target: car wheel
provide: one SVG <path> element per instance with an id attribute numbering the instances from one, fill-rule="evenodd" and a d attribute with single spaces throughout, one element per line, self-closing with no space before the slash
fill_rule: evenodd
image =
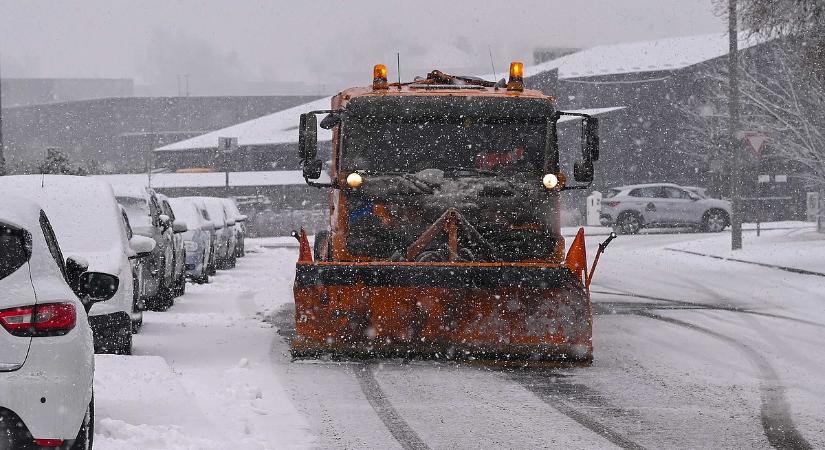
<path id="1" fill-rule="evenodd" d="M 702 230 L 709 232 L 721 232 L 728 226 L 729 222 L 727 213 L 721 210 L 716 209 L 706 212 L 702 221 Z"/>
<path id="2" fill-rule="evenodd" d="M 638 213 L 632 212 L 626 212 L 619 216 L 613 230 L 618 234 L 637 234 L 642 227 L 642 221 Z"/>
<path id="3" fill-rule="evenodd" d="M 94 392 L 93 394 L 77 436 L 74 442 L 70 448 L 72 450 L 91 450 L 93 447 L 94 425 Z"/>
<path id="4" fill-rule="evenodd" d="M 133 337 L 131 327 L 120 334 L 126 335 L 119 339 L 120 340 L 119 345 L 116 345 L 113 353 L 120 355 L 131 355 L 132 351 Z"/>
<path id="5" fill-rule="evenodd" d="M 184 295 L 186 290 L 186 278 L 185 273 L 182 273 L 180 277 L 179 278 L 178 286 L 176 294 L 178 298 Z"/>
<path id="6" fill-rule="evenodd" d="M 143 320 L 143 316 L 141 311 L 140 318 L 136 320 L 134 318 L 131 323 L 132 334 L 138 334 L 141 328 L 142 328 Z"/>

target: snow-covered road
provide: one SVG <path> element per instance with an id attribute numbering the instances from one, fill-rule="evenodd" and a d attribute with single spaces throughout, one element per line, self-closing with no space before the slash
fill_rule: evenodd
<path id="1" fill-rule="evenodd" d="M 725 246 L 726 236 L 691 233 L 623 236 L 608 249 L 593 285 L 595 362 L 591 368 L 519 370 L 430 361 L 337 362 L 289 361 L 287 340 L 291 331 L 291 286 L 296 248 L 261 248 L 240 261 L 236 270 L 220 273 L 209 286 L 192 286 L 169 312 L 147 314 L 144 328 L 135 341 L 136 357 L 98 356 L 96 379 L 96 443 L 101 449 L 290 448 L 761 448 L 825 448 L 825 352 L 825 278 L 671 251 L 665 248 Z M 776 230 L 765 233 L 776 238 L 794 231 Z M 598 237 L 587 243 L 594 250 Z"/>

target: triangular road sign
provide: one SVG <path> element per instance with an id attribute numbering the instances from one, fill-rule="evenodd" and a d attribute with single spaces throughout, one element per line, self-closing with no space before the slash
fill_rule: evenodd
<path id="1" fill-rule="evenodd" d="M 750 133 L 744 135 L 744 140 L 748 143 L 749 149 L 754 155 L 758 157 L 761 153 L 761 151 L 768 138 L 766 135 L 759 133 Z"/>

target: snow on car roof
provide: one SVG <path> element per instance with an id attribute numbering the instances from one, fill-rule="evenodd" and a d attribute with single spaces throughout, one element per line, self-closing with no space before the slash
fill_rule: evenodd
<path id="1" fill-rule="evenodd" d="M 669 186 L 676 187 L 683 187 L 673 183 L 642 183 L 644 184 L 639 184 L 619 186 L 608 188 L 611 189 L 616 189 L 621 190 L 641 188 L 648 187 Z"/>
<path id="2" fill-rule="evenodd" d="M 28 230 L 35 229 L 40 227 L 39 222 L 41 207 L 38 203 L 27 198 L 3 194 L 3 200 L 0 204 L 0 222 L 19 228 Z"/>
<path id="3" fill-rule="evenodd" d="M 160 189 L 165 188 L 198 187 L 220 187 L 225 186 L 225 172 L 213 172 L 211 173 L 162 173 L 154 174 L 150 177 L 146 174 L 133 174 L 99 175 L 93 177 L 110 183 L 115 186 L 117 192 L 126 191 L 128 185 L 132 189 L 139 189 L 149 186 Z M 230 186 L 262 186 L 301 185 L 305 184 L 302 171 L 298 170 L 288 171 L 236 172 L 229 172 Z M 318 182 L 329 182 L 328 175 L 324 172 Z"/>
<path id="4" fill-rule="evenodd" d="M 676 70 L 726 55 L 730 51 L 727 33 L 713 33 L 707 34 L 669 38 L 654 40 L 595 46 L 533 66 L 524 68 L 524 78 L 537 75 L 558 68 L 558 79 L 565 79 L 604 75 L 636 73 Z M 765 41 L 758 39 L 743 31 L 738 36 L 740 49 L 745 49 Z"/>
<path id="5" fill-rule="evenodd" d="M 0 177 L 0 191 L 5 195 L 16 195 L 39 203 L 47 215 L 58 237 L 61 247 L 67 252 L 98 252 L 121 246 L 125 238 L 125 232 L 120 224 L 121 216 L 111 187 L 105 182 L 88 177 L 61 175 L 14 175 Z"/>

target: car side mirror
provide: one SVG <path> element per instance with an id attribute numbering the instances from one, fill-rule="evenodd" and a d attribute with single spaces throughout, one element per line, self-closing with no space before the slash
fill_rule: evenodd
<path id="1" fill-rule="evenodd" d="M 81 300 L 88 314 L 92 304 L 97 302 L 109 300 L 116 294 L 119 288 L 119 277 L 110 274 L 98 272 L 84 272 L 80 277 L 75 292 Z"/>
<path id="2" fill-rule="evenodd" d="M 236 222 L 234 221 L 236 220 L 230 219 L 226 221 L 226 225 L 229 227 L 231 227 L 235 226 Z"/>
<path id="3" fill-rule="evenodd" d="M 150 255 L 157 245 L 154 239 L 143 236 L 135 235 L 129 241 L 129 248 L 136 254 L 133 256 L 129 258 L 131 259 L 142 258 Z"/>
<path id="4" fill-rule="evenodd" d="M 164 214 L 160 214 L 158 218 L 159 218 L 159 222 L 162 227 L 167 228 L 169 227 L 171 223 L 171 219 L 168 215 Z"/>
<path id="5" fill-rule="evenodd" d="M 214 223 L 213 226 L 214 230 L 221 230 L 223 227 L 224 226 L 218 223 Z"/>
<path id="6" fill-rule="evenodd" d="M 188 227 L 187 223 L 181 220 L 175 220 L 172 224 L 172 228 L 174 233 L 183 233 L 187 231 L 188 231 Z"/>

